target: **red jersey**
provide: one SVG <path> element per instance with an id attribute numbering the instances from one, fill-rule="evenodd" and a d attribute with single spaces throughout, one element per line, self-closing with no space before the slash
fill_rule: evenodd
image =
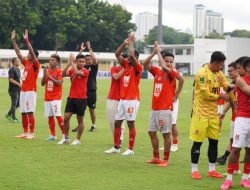
<path id="1" fill-rule="evenodd" d="M 173 93 L 172 89 L 171 84 L 168 73 L 154 66 L 152 66 L 151 71 L 150 71 L 154 77 L 154 83 L 152 99 L 152 110 L 165 110 L 172 109 L 173 105 Z"/>
<path id="2" fill-rule="evenodd" d="M 173 92 L 172 90 L 173 96 L 173 98 L 176 94 L 176 77 L 179 73 L 178 70 L 176 70 L 173 66 L 172 69 L 172 74 L 171 85 Z"/>
<path id="3" fill-rule="evenodd" d="M 238 105 L 237 112 L 237 117 L 239 117 L 250 118 L 250 96 L 249 96 L 242 92 L 240 88 L 238 86 L 236 89 Z M 242 79 L 245 80 L 248 85 L 250 85 L 250 76 L 243 76 Z"/>
<path id="4" fill-rule="evenodd" d="M 140 80 L 142 73 L 142 65 L 137 60 L 136 66 L 130 66 L 128 62 L 128 59 L 124 59 L 122 65 L 124 67 L 125 71 L 120 79 L 120 99 L 125 100 L 140 100 L 139 85 Z"/>
<path id="5" fill-rule="evenodd" d="M 39 72 L 40 66 L 40 64 L 38 60 L 32 64 L 31 62 L 26 59 L 24 59 L 22 64 L 24 65 L 24 70 L 22 78 L 22 84 L 21 91 L 25 92 L 28 91 L 35 91 L 35 93 L 37 88 L 36 83 Z"/>
<path id="6" fill-rule="evenodd" d="M 87 83 L 89 72 L 87 69 L 83 68 L 80 70 L 83 72 L 84 76 L 75 76 L 75 73 L 73 69 L 69 70 L 68 73 L 70 77 L 71 83 L 70 89 L 69 98 L 76 99 L 86 99 L 87 97 L 86 92 L 87 94 Z"/>
<path id="7" fill-rule="evenodd" d="M 119 79 L 117 80 L 115 80 L 112 76 L 120 71 L 121 71 L 122 67 L 121 66 L 115 67 L 117 66 L 113 66 L 111 69 L 111 84 L 108 96 L 108 99 L 115 100 L 120 100 L 120 94 Z"/>
<path id="8" fill-rule="evenodd" d="M 45 92 L 44 97 L 45 101 L 61 100 L 62 96 L 62 84 L 60 85 L 58 85 L 51 80 L 50 78 L 46 77 L 45 82 Z M 62 74 L 62 70 L 59 68 L 58 68 L 54 70 L 48 69 L 47 69 L 49 76 L 57 80 L 61 80 L 63 79 L 61 75 Z"/>

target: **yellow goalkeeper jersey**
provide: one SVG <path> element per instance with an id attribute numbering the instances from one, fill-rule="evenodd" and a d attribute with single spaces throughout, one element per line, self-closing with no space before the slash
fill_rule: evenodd
<path id="1" fill-rule="evenodd" d="M 226 79 L 225 75 L 221 71 L 216 73 L 211 72 L 210 68 L 209 70 L 207 63 L 204 67 L 199 70 L 195 78 L 194 89 L 193 113 L 193 116 L 204 118 L 214 118 L 218 116 L 217 105 L 217 101 L 219 97 L 219 87 L 223 87 L 224 91 L 227 91 L 228 87 L 228 82 Z M 232 91 L 229 94 L 231 99 L 236 102 L 236 99 Z"/>

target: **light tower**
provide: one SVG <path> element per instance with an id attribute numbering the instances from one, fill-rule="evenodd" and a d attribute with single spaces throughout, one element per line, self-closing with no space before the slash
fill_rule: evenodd
<path id="1" fill-rule="evenodd" d="M 162 44 L 163 43 L 162 30 L 163 29 L 162 26 L 162 0 L 159 0 L 158 3 L 158 25 L 157 40 L 159 44 Z"/>

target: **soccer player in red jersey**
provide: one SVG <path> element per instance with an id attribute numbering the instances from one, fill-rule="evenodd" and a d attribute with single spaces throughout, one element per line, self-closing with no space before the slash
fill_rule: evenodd
<path id="1" fill-rule="evenodd" d="M 234 125 L 236 114 L 237 109 L 233 110 L 232 108 L 231 124 L 230 125 L 230 142 L 228 146 L 228 150 L 225 151 L 224 155 L 218 158 L 216 162 L 222 165 L 224 165 L 226 162 L 232 148 L 233 139 Z M 231 85 L 232 84 L 234 84 L 235 86 L 236 80 L 239 75 L 236 69 L 236 64 L 237 63 L 233 62 L 228 65 L 228 74 L 230 79 L 232 79 Z M 230 102 L 226 102 L 225 106 L 223 110 L 220 115 L 220 120 L 222 121 L 224 118 L 227 112 L 230 108 L 231 107 Z M 240 174 L 239 166 L 239 162 L 238 165 L 238 169 L 234 171 L 234 174 Z M 234 92 L 235 94 L 235 89 Z"/>
<path id="2" fill-rule="evenodd" d="M 65 109 L 64 118 L 64 130 L 65 136 L 63 136 L 62 140 L 57 143 L 60 144 L 64 144 L 70 142 L 69 136 L 70 120 L 71 116 L 76 113 L 78 123 L 77 136 L 75 140 L 70 144 L 73 145 L 80 145 L 80 139 L 83 132 L 84 126 L 84 124 L 83 119 L 86 108 L 87 100 L 87 82 L 89 74 L 88 70 L 84 68 L 85 60 L 85 56 L 80 54 L 79 53 L 76 57 L 76 61 L 73 54 L 70 54 L 68 61 L 68 63 L 64 69 L 63 68 L 62 75 L 64 77 L 70 77 L 71 83 L 70 90 Z M 73 68 L 69 69 L 70 65 Z"/>
<path id="3" fill-rule="evenodd" d="M 63 78 L 62 77 L 62 70 L 57 66 L 60 62 L 60 58 L 57 54 L 52 54 L 50 58 L 49 63 L 50 67 L 48 68 L 44 68 L 44 73 L 43 77 L 41 81 L 41 85 L 46 87 L 45 88 L 44 101 L 45 116 L 48 117 L 48 122 L 50 130 L 50 137 L 46 140 L 50 140 L 53 141 L 58 138 L 56 137 L 55 124 L 54 115 L 56 118 L 59 126 L 63 135 L 64 135 L 63 123 L 63 119 L 61 115 L 62 89 Z"/>
<path id="4" fill-rule="evenodd" d="M 118 104 L 120 100 L 120 90 L 119 81 L 125 70 L 124 69 L 124 68 L 119 65 L 118 67 L 115 63 L 115 65 L 111 67 L 111 84 L 109 92 L 107 99 L 106 106 L 106 114 L 110 127 L 112 134 L 113 135 L 114 135 L 114 131 L 115 115 L 117 110 Z M 121 133 L 120 140 L 122 143 L 123 139 L 123 135 L 125 130 L 124 122 L 123 121 L 121 128 L 122 128 Z"/>
<path id="5" fill-rule="evenodd" d="M 250 188 L 250 182 L 248 178 L 250 171 L 250 124 L 250 111 L 249 113 L 250 107 L 250 58 L 246 58 L 243 62 L 244 67 L 247 72 L 245 76 L 237 78 L 236 83 L 237 88 L 236 89 L 237 99 L 238 103 L 237 114 L 235 121 L 235 125 L 233 139 L 232 149 L 229 158 L 227 172 L 227 178 L 221 186 L 221 190 L 226 190 L 233 186 L 232 179 L 233 171 L 237 170 L 237 163 L 241 148 L 245 147 L 244 169 L 242 179 L 240 185 L 245 188 Z"/>
<path id="6" fill-rule="evenodd" d="M 15 40 L 16 36 L 15 29 L 12 33 L 11 40 L 16 53 L 19 59 L 24 66 L 24 71 L 22 79 L 22 83 L 20 97 L 20 110 L 22 114 L 22 119 L 23 133 L 20 135 L 15 136 L 18 138 L 34 139 L 35 118 L 33 113 L 35 112 L 36 104 L 36 92 L 37 88 L 36 83 L 39 72 L 40 66 L 39 60 L 37 59 L 38 55 L 38 51 L 33 49 L 29 41 L 28 34 L 28 30 L 26 29 L 24 34 L 23 36 L 29 51 L 27 58 L 27 59 L 23 57 L 17 45 Z M 28 128 L 30 129 L 30 133 L 28 133 Z"/>
<path id="7" fill-rule="evenodd" d="M 121 154 L 124 155 L 134 155 L 134 145 L 136 133 L 135 124 L 136 115 L 139 107 L 140 94 L 139 93 L 139 86 L 140 78 L 142 74 L 142 66 L 138 60 L 139 56 L 138 52 L 134 51 L 133 44 L 135 40 L 135 36 L 132 32 L 127 39 L 120 45 L 115 54 L 120 64 L 124 67 L 125 71 L 120 81 L 120 100 L 118 105 L 118 109 L 115 118 L 114 141 L 114 147 L 104 152 L 108 154 L 115 153 L 120 153 L 120 145 L 121 127 L 123 120 L 127 120 L 127 122 L 129 129 L 129 146 L 126 151 Z M 122 57 L 122 50 L 128 45 L 129 51 L 129 58 L 127 59 Z"/>
<path id="8" fill-rule="evenodd" d="M 147 69 L 154 77 L 154 83 L 152 99 L 152 110 L 150 115 L 150 119 L 148 133 L 150 137 L 152 145 L 153 151 L 153 159 L 146 162 L 149 163 L 158 164 L 158 166 L 167 166 L 170 154 L 171 140 L 172 120 L 172 116 L 171 111 L 173 108 L 173 92 L 171 89 L 171 81 L 176 74 L 175 70 L 166 66 L 166 62 L 164 60 L 165 53 L 161 54 L 161 50 L 157 42 L 155 42 L 154 47 L 154 51 L 144 62 L 144 64 Z M 164 160 L 160 161 L 159 150 L 159 142 L 157 134 L 157 131 L 159 131 L 163 134 L 164 144 Z M 159 63 L 161 68 L 154 66 L 150 65 L 151 59 L 157 54 Z"/>
<path id="9" fill-rule="evenodd" d="M 179 101 L 178 99 L 184 84 L 184 79 L 180 73 L 174 67 L 174 56 L 172 53 L 168 52 L 165 50 L 162 51 L 162 56 L 164 53 L 164 61 L 166 62 L 166 66 L 173 69 L 175 71 L 176 75 L 172 77 L 171 84 L 173 91 L 173 110 L 171 111 L 172 115 L 172 137 L 173 137 L 172 141 L 173 143 L 170 148 L 171 152 L 176 152 L 178 149 L 178 136 L 177 121 L 178 115 Z M 176 78 L 178 81 L 178 86 L 176 90 L 176 87 Z"/>

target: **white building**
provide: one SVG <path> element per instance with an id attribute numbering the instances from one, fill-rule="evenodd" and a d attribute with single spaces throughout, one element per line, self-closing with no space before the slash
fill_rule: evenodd
<path id="1" fill-rule="evenodd" d="M 196 5 L 195 4 L 194 15 L 193 27 L 194 33 L 193 31 L 194 38 L 203 38 L 213 32 L 216 32 L 222 35 L 224 31 L 224 19 L 222 18 L 222 14 L 215 12 L 211 10 L 206 10 L 204 5 L 200 4 Z"/>
<path id="2" fill-rule="evenodd" d="M 193 18 L 193 33 L 194 37 L 203 37 L 205 33 L 205 19 L 206 13 L 205 6 L 201 4 L 197 4 L 199 5 L 195 5 L 195 8 Z"/>
<path id="3" fill-rule="evenodd" d="M 147 35 L 148 35 L 150 30 L 157 26 L 158 22 L 158 16 L 155 14 L 147 12 L 145 12 L 137 14 L 135 20 L 137 28 L 136 33 L 136 38 L 139 40 L 144 40 L 146 34 Z"/>

